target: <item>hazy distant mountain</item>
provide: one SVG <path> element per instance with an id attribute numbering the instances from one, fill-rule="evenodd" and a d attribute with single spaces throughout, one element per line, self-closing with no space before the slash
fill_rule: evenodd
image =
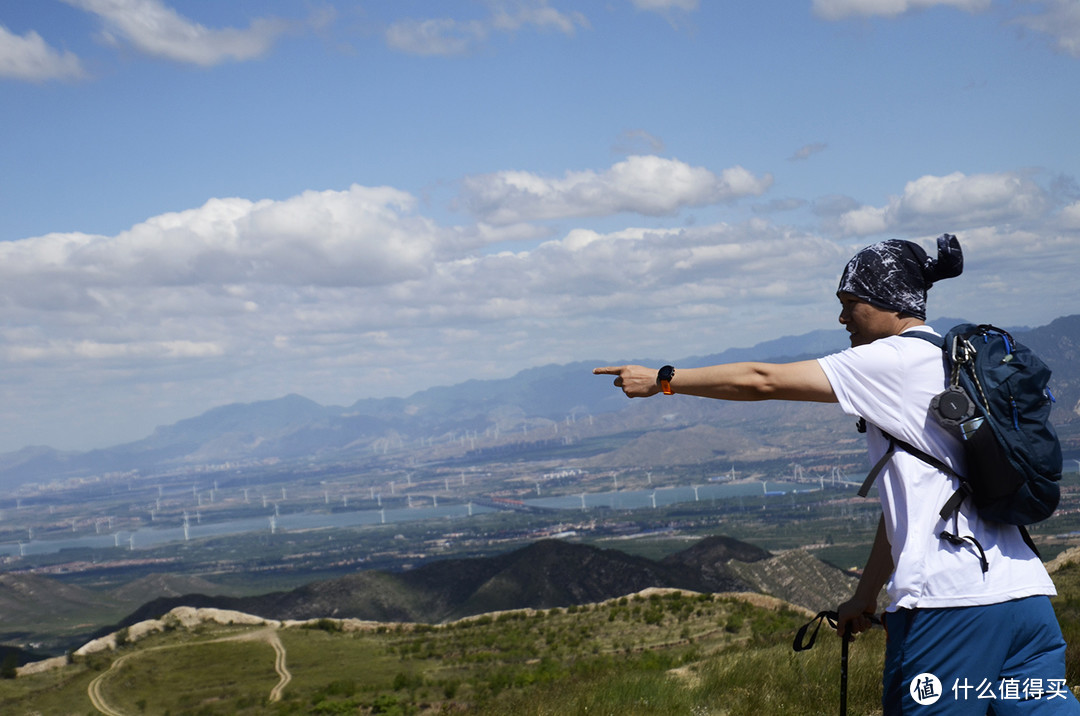
<path id="1" fill-rule="evenodd" d="M 716 425 L 717 406 L 662 401 L 643 410 L 639 401 L 631 405 L 608 381 L 590 374 L 596 364 L 616 362 L 610 359 L 531 368 L 505 380 L 469 380 L 458 385 L 426 389 L 407 398 L 362 399 L 347 407 L 324 407 L 297 394 L 255 403 L 223 406 L 175 424 L 157 428 L 149 437 L 132 443 L 86 452 L 63 452 L 36 446 L 0 456 L 0 489 L 10 489 L 22 483 L 109 472 L 151 471 L 185 466 L 266 459 L 347 459 L 370 454 L 374 446 L 392 446 L 468 433 L 479 434 L 500 427 L 517 430 L 554 425 L 572 415 L 597 415 L 625 411 L 627 421 L 655 420 L 657 411 L 669 411 L 677 404 L 683 429 L 692 424 Z M 1076 411 L 1080 400 L 1080 317 L 1064 317 L 1038 329 L 1016 330 L 1016 336 L 1037 351 L 1054 370 L 1053 387 L 1059 406 L 1053 418 L 1058 425 L 1080 420 Z M 748 359 L 787 360 L 820 355 L 843 349 L 848 341 L 839 328 L 781 338 L 747 349 L 732 349 L 718 354 L 673 361 L 678 365 L 699 365 Z M 757 420 L 764 427 L 774 424 L 817 424 L 826 413 L 799 406 L 770 404 L 765 406 L 727 406 L 722 412 L 728 429 L 738 420 Z M 957 321 L 940 318 L 934 325 L 943 330 Z M 633 359 L 637 362 L 656 364 L 657 360 Z M 829 420 L 842 417 L 832 410 Z M 738 439 L 730 431 L 726 439 Z"/>

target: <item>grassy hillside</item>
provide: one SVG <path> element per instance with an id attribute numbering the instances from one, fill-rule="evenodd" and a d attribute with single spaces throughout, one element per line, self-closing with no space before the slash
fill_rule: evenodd
<path id="1" fill-rule="evenodd" d="M 221 623 L 193 623 L 170 614 L 160 624 L 162 631 L 137 639 L 138 626 L 119 633 L 119 647 L 72 657 L 72 663 L 53 670 L 0 680 L 0 698 L 5 714 L 229 714 L 456 714 L 550 716 L 570 714 L 692 714 L 705 716 L 833 714 L 838 704 L 839 639 L 823 630 L 813 650 L 795 654 L 790 647 L 794 632 L 810 615 L 761 595 L 707 595 L 667 590 L 651 590 L 594 605 L 488 614 L 438 626 L 323 620 L 283 625 L 263 622 L 242 626 L 225 612 Z M 884 635 L 876 631 L 860 636 L 852 647 L 849 678 L 849 711 L 854 714 L 878 714 Z M 1061 595 L 1054 602 L 1069 643 L 1069 684 L 1080 684 L 1080 565 L 1070 564 L 1054 573 Z"/>
<path id="2" fill-rule="evenodd" d="M 0 700 L 7 714 L 87 714 L 95 708 L 105 713 L 148 714 L 474 713 L 478 714 L 657 713 L 785 713 L 772 707 L 785 700 L 798 705 L 817 692 L 823 703 L 836 683 L 825 675 L 836 670 L 835 638 L 823 638 L 821 646 L 803 656 L 790 653 L 791 634 L 808 617 L 768 598 L 702 595 L 672 591 L 653 591 L 590 606 L 484 615 L 437 627 L 418 625 L 391 626 L 322 620 L 291 628 L 205 624 L 189 629 L 175 627 L 132 643 L 124 634 L 119 649 L 73 657 L 73 663 L 59 669 L 0 681 Z M 273 689 L 283 681 L 269 641 L 279 639 L 289 677 L 279 701 L 270 701 Z M 880 650 L 879 637 L 871 637 L 864 649 L 869 664 Z M 801 680 L 820 671 L 826 683 L 808 685 Z M 872 674 L 867 672 L 867 699 L 873 700 Z"/>

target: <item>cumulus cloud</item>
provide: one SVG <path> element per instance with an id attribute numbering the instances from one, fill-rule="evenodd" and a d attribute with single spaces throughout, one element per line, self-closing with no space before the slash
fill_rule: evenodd
<path id="1" fill-rule="evenodd" d="M 48 275 L 71 290 L 67 295 L 81 305 L 89 303 L 89 290 L 96 287 L 114 288 L 121 285 L 184 286 L 251 284 L 307 286 L 376 286 L 424 276 L 432 260 L 452 247 L 484 240 L 480 231 L 470 236 L 437 227 L 430 220 L 414 215 L 415 198 L 394 188 L 354 186 L 344 191 L 307 192 L 283 201 L 232 199 L 213 199 L 196 209 L 156 216 L 113 237 L 78 234 L 57 234 L 0 244 L 0 294 L 10 304 L 41 301 L 56 302 L 64 296 L 22 285 L 21 278 Z"/>
<path id="2" fill-rule="evenodd" d="M 991 4 L 991 0 L 813 0 L 813 11 L 819 16 L 828 20 L 837 20 L 852 16 L 876 16 L 895 17 L 910 12 L 937 6 L 948 6 L 971 12 L 986 10 Z"/>
<path id="3" fill-rule="evenodd" d="M 159 0 L 63 0 L 69 4 L 97 15 L 104 23 L 103 35 L 108 41 L 118 44 L 123 40 L 145 54 L 207 67 L 230 60 L 241 61 L 253 59 L 266 53 L 288 26 L 282 21 L 266 18 L 254 19 L 247 29 L 224 28 L 211 29 L 185 18 Z"/>
<path id="4" fill-rule="evenodd" d="M 307 192 L 279 201 L 220 198 L 190 210 L 158 215 L 113 236 L 70 233 L 0 243 L 0 387 L 26 383 L 21 406 L 60 404 L 75 384 L 172 406 L 156 416 L 190 417 L 192 407 L 299 393 L 329 405 L 372 395 L 401 395 L 478 376 L 503 377 L 530 366 L 596 357 L 609 360 L 637 356 L 706 355 L 725 348 L 836 325 L 835 287 L 841 267 L 861 245 L 759 219 L 672 229 L 634 226 L 606 232 L 584 224 L 538 244 L 536 229 L 528 224 L 445 226 L 425 215 L 417 199 L 395 188 L 354 186 L 342 191 Z M 937 305 L 975 306 L 1006 324 L 1055 318 L 1030 315 L 1033 286 L 1050 309 L 1069 305 L 1080 232 L 996 226 L 958 230 L 967 256 L 967 281 L 944 282 L 935 290 Z M 527 175 L 548 206 L 581 209 L 568 198 L 583 192 L 590 207 L 631 207 L 636 196 L 667 190 L 656 210 L 761 186 L 754 177 L 737 180 L 654 157 L 580 178 L 587 186 L 577 189 L 570 175 L 554 182 Z M 1023 177 L 951 175 L 916 179 L 881 213 L 886 223 L 907 212 L 934 217 L 934 231 L 953 230 L 952 217 L 980 211 L 1025 184 Z M 860 209 L 839 196 L 821 206 L 847 215 Z M 1059 224 L 1080 220 L 1075 201 L 1060 213 Z M 525 202 L 514 218 L 538 213 Z M 930 248 L 932 234 L 914 234 Z M 147 426 L 127 424 L 128 435 Z M 667 181 L 671 173 L 688 181 Z"/>
<path id="5" fill-rule="evenodd" d="M 59 233 L 0 244 L 0 354 L 10 369 L 4 380 L 16 380 L 19 365 L 77 366 L 82 380 L 96 380 L 95 365 L 120 366 L 152 382 L 162 379 L 155 366 L 172 366 L 169 380 L 180 380 L 180 365 L 212 364 L 215 376 L 244 370 L 253 384 L 229 395 L 275 395 L 262 368 L 284 371 L 291 361 L 305 361 L 280 393 L 294 390 L 329 403 L 335 393 L 364 390 L 363 379 L 341 383 L 342 366 L 400 366 L 385 386 L 399 395 L 423 382 L 407 373 L 437 369 L 440 361 L 454 359 L 463 369 L 480 371 L 491 362 L 515 368 L 581 355 L 574 345 L 585 340 L 601 352 L 602 332 L 587 327 L 596 319 L 613 330 L 626 330 L 625 314 L 603 315 L 608 310 L 678 305 L 690 313 L 719 315 L 766 296 L 801 307 L 823 287 L 812 266 L 821 266 L 831 284 L 839 254 L 823 239 L 757 223 L 660 230 L 632 229 L 605 234 L 582 228 L 524 251 L 487 253 L 483 243 L 536 236 L 517 227 L 446 227 L 418 214 L 412 196 L 387 187 L 354 187 L 341 192 L 308 192 L 283 201 L 212 199 L 199 208 L 156 216 L 114 236 Z M 463 363 L 458 340 L 467 334 L 472 347 Z M 332 391 L 320 382 L 337 375 Z"/>
<path id="6" fill-rule="evenodd" d="M 7 77 L 19 80 L 40 81 L 59 79 L 79 79 L 85 75 L 79 58 L 71 52 L 57 50 L 49 46 L 37 32 L 29 31 L 23 35 L 13 34 L 6 26 L 0 25 L 0 77 Z"/>
<path id="7" fill-rule="evenodd" d="M 1080 4 L 1072 0 L 1046 0 L 1035 4 L 1041 11 L 1016 19 L 1016 23 L 1033 30 L 1047 34 L 1054 38 L 1056 49 L 1074 57 L 1080 57 Z"/>
<path id="8" fill-rule="evenodd" d="M 957 172 L 946 176 L 925 176 L 907 183 L 902 195 L 891 198 L 886 206 L 862 206 L 844 211 L 837 220 L 840 231 L 846 235 L 867 236 L 890 230 L 916 231 L 941 229 L 953 231 L 961 228 L 1032 220 L 1044 213 L 1049 202 L 1044 190 L 1028 177 L 1015 173 L 967 175 Z"/>
<path id="9" fill-rule="evenodd" d="M 756 176 L 739 165 L 725 170 L 718 175 L 703 167 L 693 167 L 680 161 L 653 156 L 632 156 L 602 172 L 588 171 L 568 172 L 560 179 L 546 178 L 529 172 L 511 171 L 468 177 L 463 182 L 462 204 L 478 217 L 497 224 L 572 217 L 601 216 L 627 212 L 649 215 L 670 215 L 687 206 L 703 206 L 764 193 L 772 184 L 772 175 Z"/>
<path id="10" fill-rule="evenodd" d="M 543 30 L 552 30 L 571 36 L 580 28 L 590 27 L 587 20 L 581 12 L 563 12 L 549 6 L 546 0 L 488 0 L 490 14 L 483 19 L 461 20 L 446 18 L 407 19 L 392 23 L 384 33 L 388 47 L 407 53 L 425 56 L 450 56 L 466 54 L 487 40 L 493 32 L 512 33 L 527 27 Z"/>

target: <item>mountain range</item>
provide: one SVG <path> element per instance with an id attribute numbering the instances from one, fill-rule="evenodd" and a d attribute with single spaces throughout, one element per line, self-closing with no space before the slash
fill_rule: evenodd
<path id="1" fill-rule="evenodd" d="M 131 443 L 84 452 L 62 452 L 46 447 L 30 447 L 0 456 L 0 489 L 14 489 L 20 484 L 107 473 L 137 471 L 145 473 L 209 464 L 266 460 L 350 460 L 407 444 L 450 444 L 466 435 L 533 434 L 582 416 L 621 416 L 605 422 L 611 432 L 646 423 L 678 405 L 682 427 L 716 425 L 717 408 L 712 401 L 665 401 L 643 410 L 612 388 L 609 381 L 590 374 L 594 366 L 615 361 L 599 360 L 526 369 L 508 379 L 478 380 L 424 390 L 406 398 L 362 399 L 347 407 L 321 405 L 297 394 L 249 404 L 233 404 L 215 408 L 201 415 L 156 429 L 148 437 Z M 1053 421 L 1067 427 L 1080 421 L 1080 314 L 1057 319 L 1044 327 L 1013 329 L 1013 335 L 1038 353 L 1055 372 L 1052 387 L 1059 403 Z M 780 361 L 818 356 L 846 348 L 846 337 L 841 330 L 821 330 L 720 353 L 674 361 L 678 365 L 702 365 L 751 359 Z M 764 425 L 800 425 L 821 420 L 813 407 L 770 404 L 763 406 L 727 406 L 723 411 L 726 426 L 746 418 Z M 938 318 L 934 325 L 947 326 L 961 321 Z M 655 364 L 660 361 L 635 359 L 626 362 Z M 830 419 L 841 418 L 833 410 Z"/>
<path id="2" fill-rule="evenodd" d="M 35 573 L 0 573 L 0 643 L 36 643 L 46 651 L 60 652 L 139 621 L 157 618 L 178 606 L 226 609 L 275 620 L 345 618 L 384 622 L 440 623 L 486 613 L 528 608 L 547 609 L 599 602 L 654 588 L 676 588 L 705 593 L 742 592 L 766 594 L 812 611 L 824 603 L 838 603 L 852 592 L 856 577 L 799 549 L 775 554 L 724 535 L 703 538 L 686 549 L 657 560 L 574 542 L 552 539 L 536 541 L 513 551 L 489 556 L 433 560 L 404 571 L 365 570 L 335 578 L 310 582 L 294 589 L 249 596 L 235 596 L 202 577 L 164 574 L 149 575 L 111 590 L 88 589 Z"/>
<path id="3" fill-rule="evenodd" d="M 153 599 L 99 635 L 148 619 L 157 618 L 178 606 L 237 611 L 277 620 L 348 618 L 385 622 L 439 623 L 486 613 L 526 608 L 546 609 L 598 602 L 654 588 L 676 588 L 699 592 L 750 592 L 768 594 L 809 610 L 819 608 L 821 603 L 836 603 L 849 596 L 856 579 L 848 573 L 824 563 L 801 550 L 774 555 L 751 544 L 721 535 L 702 539 L 686 550 L 655 560 L 583 544 L 552 539 L 541 540 L 511 552 L 493 556 L 432 561 L 402 572 L 368 570 L 337 578 L 313 582 L 293 590 L 253 596 L 237 597 L 190 594 Z"/>

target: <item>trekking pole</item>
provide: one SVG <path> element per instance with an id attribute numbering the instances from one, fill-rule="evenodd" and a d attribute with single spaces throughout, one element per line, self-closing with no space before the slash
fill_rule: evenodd
<path id="1" fill-rule="evenodd" d="M 838 625 L 839 616 L 837 611 L 826 610 L 818 613 L 811 621 L 800 628 L 796 634 L 793 644 L 793 650 L 797 652 L 808 650 L 814 645 L 819 628 L 823 622 L 827 622 L 834 630 Z M 849 645 L 854 636 L 846 630 L 841 643 L 840 693 L 840 716 L 847 716 L 847 694 Z M 876 616 L 867 615 L 873 623 L 880 623 Z M 806 636 L 811 626 L 815 626 L 807 641 Z"/>
<path id="2" fill-rule="evenodd" d="M 846 631 L 842 638 L 841 653 L 840 686 L 840 716 L 846 716 L 847 712 L 847 693 L 849 645 L 853 637 L 849 631 Z"/>

